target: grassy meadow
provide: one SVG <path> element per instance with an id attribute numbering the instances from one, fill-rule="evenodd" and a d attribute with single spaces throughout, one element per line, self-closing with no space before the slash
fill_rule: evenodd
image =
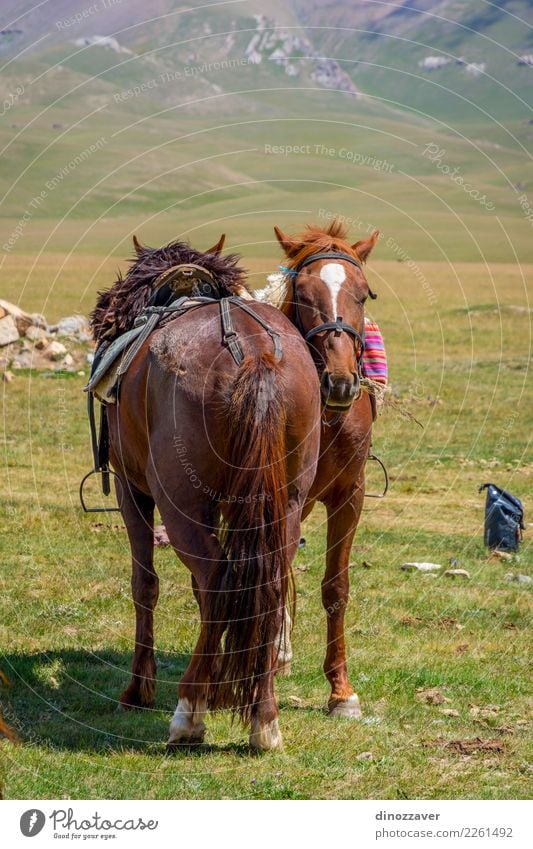
<path id="1" fill-rule="evenodd" d="M 160 3 L 146 12 L 141 2 L 115 3 L 93 20 L 98 32 L 115 32 L 125 51 L 71 43 L 84 30 L 63 32 L 46 4 L 4 2 L 25 18 L 26 39 L 48 35 L 22 54 L 3 54 L 0 136 L 0 296 L 54 322 L 65 315 L 90 313 L 98 290 L 127 268 L 132 233 L 151 246 L 184 237 L 203 250 L 227 232 L 226 249 L 241 253 L 253 286 L 261 286 L 280 261 L 273 224 L 290 233 L 340 214 L 356 241 L 377 227 L 383 233 L 368 266 L 369 282 L 380 298 L 368 307 L 385 334 L 394 400 L 375 426 L 374 448 L 390 468 L 391 490 L 385 501 L 368 499 L 353 549 L 347 635 L 351 681 L 360 696 L 365 717 L 356 722 L 325 716 L 328 687 L 321 670 L 325 651 L 325 615 L 319 599 L 325 552 L 325 513 L 318 507 L 302 528 L 308 543 L 295 560 L 298 593 L 292 677 L 277 681 L 285 751 L 254 758 L 247 749 L 247 732 L 225 715 L 211 716 L 205 746 L 166 757 L 164 743 L 176 700 L 176 686 L 196 639 L 198 618 L 188 573 L 167 548 L 155 552 L 162 587 L 156 612 L 157 704 L 154 710 L 119 715 L 116 700 L 129 678 L 134 636 L 129 547 L 119 515 L 83 515 L 78 503 L 78 482 L 91 463 L 83 386 L 88 375 L 17 371 L 2 389 L 0 664 L 12 686 L 0 684 L 0 709 L 21 740 L 17 746 L 0 739 L 0 789 L 5 798 L 388 798 L 525 798 L 531 787 L 530 585 L 506 580 L 506 573 L 533 575 L 531 346 L 532 192 L 529 174 L 532 127 L 528 104 L 530 67 L 515 64 L 525 49 L 527 3 L 491 4 L 449 3 L 450 20 L 423 12 L 420 31 L 411 8 L 386 4 L 271 2 L 267 10 L 274 23 L 308 36 L 320 56 L 336 57 L 361 94 L 320 87 L 312 73 L 315 63 L 294 59 L 300 74 L 292 77 L 269 58 L 218 71 L 201 63 L 244 58 L 265 3 Z M 484 499 L 477 487 L 488 480 L 524 499 L 527 526 L 521 551 L 509 561 L 489 559 L 483 545 Z M 437 576 L 402 572 L 401 563 L 414 560 L 443 564 Z M 423 72 L 418 62 L 436 51 L 455 59 L 438 72 Z M 452 561 L 469 572 L 470 580 L 443 576 Z M 466 74 L 465 61 L 487 63 L 486 73 Z M 369 470 L 369 488 L 379 488 L 379 475 Z M 383 33 L 373 21 L 388 13 Z"/>
<path id="2" fill-rule="evenodd" d="M 527 796 L 532 774 L 528 762 L 528 620 L 531 588 L 504 580 L 505 573 L 532 573 L 531 524 L 519 554 L 510 561 L 488 560 L 482 541 L 484 496 L 477 494 L 478 485 L 490 479 L 525 499 L 528 521 L 533 465 L 527 442 L 533 426 L 533 412 L 526 396 L 531 319 L 525 282 L 531 266 L 420 261 L 413 265 L 380 259 L 379 246 L 367 273 L 380 298 L 371 307 L 386 336 L 394 396 L 424 427 L 389 409 L 375 427 L 375 450 L 387 462 L 393 483 L 385 501 L 368 500 L 353 550 L 347 630 L 351 679 L 361 698 L 365 718 L 358 722 L 327 717 L 323 710 L 328 691 L 321 669 L 325 647 L 325 616 L 319 599 L 325 547 L 325 514 L 318 508 L 302 528 L 308 542 L 295 561 L 298 592 L 292 677 L 277 681 L 285 750 L 256 758 L 248 753 L 246 732 L 224 715 L 211 716 L 205 745 L 193 752 L 165 756 L 166 729 L 176 701 L 176 685 L 195 641 L 197 614 L 186 570 L 168 549 L 155 552 L 162 590 L 155 617 L 159 683 L 155 710 L 116 714 L 116 699 L 129 677 L 133 632 L 128 543 L 119 516 L 83 516 L 77 502 L 78 481 L 91 464 L 81 376 L 20 372 L 3 389 L 4 445 L 1 622 L 2 667 L 12 682 L 1 691 L 4 715 L 19 734 L 21 744 L 0 743 L 2 793 L 7 798 L 518 798 Z M 75 258 L 45 253 L 38 263 L 41 287 L 27 288 L 21 302 L 52 317 L 90 306 L 97 287 L 106 283 L 118 263 L 96 252 Z M 407 560 L 430 560 L 448 567 L 451 557 L 470 573 L 470 580 L 405 573 L 398 567 Z M 4 295 L 10 298 L 28 275 L 33 257 L 10 255 Z M 273 248 L 269 258 L 251 256 L 249 266 L 260 277 L 276 263 Z M 444 699 L 428 697 L 422 691 L 435 688 Z"/>

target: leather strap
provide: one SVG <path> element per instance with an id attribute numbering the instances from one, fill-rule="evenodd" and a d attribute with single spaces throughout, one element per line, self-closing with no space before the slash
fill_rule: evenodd
<path id="1" fill-rule="evenodd" d="M 272 340 L 274 348 L 275 359 L 280 360 L 282 356 L 282 351 L 281 336 L 263 319 L 249 306 L 238 298 L 233 296 L 228 299 L 242 310 L 253 318 L 268 334 Z"/>
<path id="2" fill-rule="evenodd" d="M 319 260 L 326 259 L 339 260 L 348 262 L 360 269 L 363 267 L 361 262 L 353 256 L 342 252 L 320 252 L 322 253 L 313 254 L 307 257 L 291 270 L 287 270 L 292 277 L 294 283 L 299 272 L 305 267 Z M 369 297 L 374 300 L 377 298 L 377 294 L 369 288 Z"/>
<path id="3" fill-rule="evenodd" d="M 342 317 L 338 316 L 335 321 L 327 322 L 317 326 L 308 331 L 304 337 L 306 342 L 307 341 L 320 332 L 327 332 L 334 331 L 336 336 L 339 336 L 341 332 L 345 332 L 353 337 L 360 344 L 361 348 L 360 357 L 364 351 L 365 345 L 364 340 L 355 328 L 343 321 Z"/>
<path id="4" fill-rule="evenodd" d="M 144 325 L 143 330 L 136 339 L 126 351 L 117 370 L 117 380 L 126 373 L 134 358 L 144 343 L 156 327 L 161 318 L 160 314 L 154 313 L 148 317 Z"/>
<path id="5" fill-rule="evenodd" d="M 230 308 L 230 304 L 234 305 L 246 313 L 258 323 L 268 334 L 272 340 L 274 348 L 274 354 L 277 360 L 281 360 L 282 354 L 281 336 L 276 331 L 249 306 L 236 296 L 231 296 L 220 300 L 220 310 L 224 343 L 228 348 L 233 358 L 237 365 L 241 364 L 244 358 L 244 354 L 236 332 L 234 328 Z"/>
<path id="6" fill-rule="evenodd" d="M 220 302 L 220 313 L 222 326 L 223 342 L 227 347 L 237 365 L 240 365 L 244 359 L 244 354 L 233 325 L 230 308 L 230 298 L 223 298 Z"/>
<path id="7" fill-rule="evenodd" d="M 298 264 L 294 269 L 297 273 L 308 265 L 318 260 L 329 259 L 339 260 L 348 262 L 361 269 L 362 269 L 362 263 L 354 257 L 348 254 L 340 252 L 321 252 L 323 253 L 313 254 L 307 257 Z"/>

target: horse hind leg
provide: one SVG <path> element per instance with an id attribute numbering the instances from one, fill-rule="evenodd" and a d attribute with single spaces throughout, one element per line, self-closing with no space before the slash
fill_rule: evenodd
<path id="1" fill-rule="evenodd" d="M 192 655 L 190 663 L 181 680 L 178 689 L 178 703 L 170 724 L 167 745 L 169 750 L 179 746 L 194 746 L 203 743 L 206 730 L 207 699 L 206 695 L 207 683 L 199 680 L 198 670 L 205 647 L 207 634 L 205 624 L 202 622 L 200 635 Z M 192 579 L 193 592 L 202 612 L 202 593 L 196 579 L 193 574 Z"/>
<path id="2" fill-rule="evenodd" d="M 256 700 L 252 709 L 249 740 L 250 747 L 253 751 L 260 752 L 283 748 L 282 738 L 279 726 L 277 702 L 274 693 L 274 682 L 273 684 L 275 666 L 273 662 L 272 671 L 265 675 L 258 684 Z"/>
<path id="3" fill-rule="evenodd" d="M 279 614 L 278 630 L 273 645 L 273 660 L 271 672 L 261 678 L 258 683 L 256 698 L 252 709 L 250 735 L 250 746 L 253 751 L 265 751 L 284 748 L 278 720 L 278 710 L 274 687 L 274 675 L 291 675 L 291 663 L 293 655 L 291 639 L 292 633 L 292 620 L 290 610 L 290 605 L 286 604 Z M 290 499 L 287 514 L 287 546 L 285 555 L 292 564 L 300 538 L 300 505 L 294 497 Z"/>
<path id="4" fill-rule="evenodd" d="M 276 643 L 279 647 L 277 655 L 277 674 L 283 676 L 291 676 L 291 671 L 293 654 L 291 638 L 292 628 L 292 621 L 289 611 L 285 608 L 284 617 L 284 628 L 279 630 Z"/>
<path id="5" fill-rule="evenodd" d="M 170 724 L 167 746 L 170 749 L 180 745 L 198 745 L 203 743 L 206 730 L 205 719 L 207 708 L 205 696 L 197 697 L 195 705 L 186 697 L 180 697 Z"/>
<path id="6" fill-rule="evenodd" d="M 153 562 L 153 550 L 154 546 L 153 529 L 154 503 L 153 498 L 125 486 L 122 498 L 122 513 L 127 529 L 132 555 L 132 574 L 131 583 L 136 619 L 135 644 L 131 681 L 120 697 L 120 706 L 124 709 L 153 706 L 155 697 L 156 677 L 156 665 L 154 653 L 153 612 L 158 599 L 159 583 Z"/>
<path id="7" fill-rule="evenodd" d="M 212 623 L 208 626 L 204 620 L 204 597 L 210 572 L 222 561 L 223 553 L 215 533 L 215 518 L 202 507 L 189 504 L 186 510 L 176 509 L 174 501 L 161 499 L 161 509 L 170 541 L 177 555 L 191 572 L 192 589 L 199 606 L 202 621 L 200 634 L 189 664 L 178 686 L 178 703 L 170 723 L 167 748 L 171 750 L 180 746 L 194 746 L 202 743 L 206 732 L 207 696 L 208 681 L 202 679 L 200 669 L 211 631 L 216 626 Z M 218 643 L 222 637 L 223 628 L 219 627 Z M 191 525 L 195 527 L 194 538 L 190 533 Z M 188 541 L 187 549 L 183 546 Z"/>

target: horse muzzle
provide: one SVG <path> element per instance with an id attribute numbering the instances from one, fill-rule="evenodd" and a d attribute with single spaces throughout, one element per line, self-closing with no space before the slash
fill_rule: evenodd
<path id="1" fill-rule="evenodd" d="M 342 410 L 348 410 L 353 402 L 359 398 L 361 393 L 361 387 L 359 375 L 355 372 L 347 376 L 334 377 L 329 371 L 324 370 L 321 377 L 320 383 L 321 395 L 323 404 L 329 409 Z"/>

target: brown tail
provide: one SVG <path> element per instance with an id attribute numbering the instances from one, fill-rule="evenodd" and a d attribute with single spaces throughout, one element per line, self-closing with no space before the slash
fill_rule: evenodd
<path id="1" fill-rule="evenodd" d="M 226 560 L 216 571 L 207 598 L 206 618 L 212 623 L 205 658 L 208 687 L 208 702 L 211 709 L 229 708 L 239 713 L 244 722 L 249 720 L 258 682 L 271 670 L 275 655 L 275 644 L 284 625 L 284 611 L 292 592 L 293 576 L 287 552 L 287 493 L 285 459 L 285 410 L 278 364 L 272 354 L 265 353 L 259 356 L 246 358 L 239 370 L 229 403 L 228 428 L 228 460 L 230 470 L 224 514 L 225 526 L 221 538 Z"/>

